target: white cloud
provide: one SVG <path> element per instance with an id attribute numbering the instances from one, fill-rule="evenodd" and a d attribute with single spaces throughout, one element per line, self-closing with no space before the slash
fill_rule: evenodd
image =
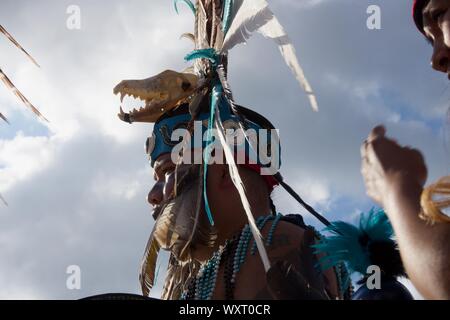
<path id="1" fill-rule="evenodd" d="M 128 201 L 134 200 L 135 201 L 140 201 L 144 199 L 136 199 L 136 197 L 141 190 L 144 190 L 145 186 L 142 182 L 142 177 L 146 176 L 144 170 L 135 172 L 111 175 L 110 173 L 103 173 L 92 180 L 90 189 L 93 195 L 97 197 L 112 197 L 122 199 Z"/>
<path id="2" fill-rule="evenodd" d="M 24 136 L 22 132 L 18 132 L 15 138 L 11 140 L 0 140 L 0 190 L 3 192 L 14 186 L 14 184 L 27 179 L 31 179 L 34 174 L 49 167 L 54 159 L 54 147 L 58 143 L 56 138 Z"/>

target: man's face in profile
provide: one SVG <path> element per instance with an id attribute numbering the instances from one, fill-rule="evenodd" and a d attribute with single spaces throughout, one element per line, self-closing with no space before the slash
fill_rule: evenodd
<path id="1" fill-rule="evenodd" d="M 153 209 L 153 216 L 155 221 L 159 213 L 160 206 L 172 196 L 174 191 L 175 175 L 174 177 L 175 165 L 172 161 L 170 154 L 163 154 L 155 161 L 154 170 L 154 177 L 155 183 L 149 193 L 147 198 L 149 203 Z"/>
<path id="2" fill-rule="evenodd" d="M 424 8 L 422 12 L 423 15 L 424 31 L 427 38 L 433 47 L 433 54 L 431 62 L 434 69 L 448 74 L 450 80 L 450 5 L 450 1 L 446 0 L 430 0 L 428 4 Z"/>

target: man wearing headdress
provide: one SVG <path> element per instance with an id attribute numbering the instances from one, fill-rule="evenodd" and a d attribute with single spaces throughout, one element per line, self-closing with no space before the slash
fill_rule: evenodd
<path id="1" fill-rule="evenodd" d="M 148 79 L 122 81 L 113 91 L 123 99 L 127 94 L 145 101 L 145 107 L 126 113 L 121 109 L 119 116 L 125 122 L 145 122 L 154 124 L 153 133 L 147 141 L 147 150 L 156 182 L 147 199 L 154 209 L 155 224 L 145 251 L 140 277 L 143 294 L 147 296 L 155 281 L 157 259 L 160 249 L 171 252 L 163 294 L 163 299 L 348 299 L 353 294 L 349 272 L 361 273 L 365 282 L 367 266 L 379 264 L 387 288 L 380 290 L 358 289 L 357 299 L 409 299 L 410 295 L 395 279 L 404 274 L 396 245 L 392 238 L 392 229 L 384 212 L 373 210 L 367 215 L 361 215 L 360 228 L 341 222 L 331 223 L 309 205 L 288 185 L 279 172 L 280 162 L 280 149 L 278 133 L 267 119 L 257 113 L 236 104 L 227 78 L 228 54 L 233 47 L 248 40 L 256 30 L 277 44 L 285 61 L 304 90 L 314 111 L 319 111 L 316 97 L 297 59 L 295 49 L 287 34 L 265 0 L 174 0 L 175 8 L 178 2 L 186 3 L 196 18 L 194 34 L 183 34 L 194 42 L 195 49 L 185 57 L 185 61 L 193 61 L 193 65 L 180 73 L 168 70 Z M 334 235 L 323 237 L 304 223 L 300 215 L 283 215 L 277 212 L 269 196 L 276 185 L 281 186 Z"/>
<path id="2" fill-rule="evenodd" d="M 305 225 L 301 216 L 284 216 L 276 212 L 270 196 L 274 187 L 279 183 L 308 210 L 323 222 L 328 222 L 304 202 L 284 181 L 278 171 L 280 164 L 278 134 L 269 121 L 257 113 L 236 105 L 227 79 L 228 53 L 236 44 L 245 43 L 256 30 L 277 44 L 284 59 L 307 94 L 312 108 L 318 110 L 316 98 L 298 62 L 294 47 L 285 31 L 265 0 L 174 0 L 176 11 L 178 2 L 186 4 L 195 16 L 194 32 L 182 35 L 194 42 L 195 49 L 185 57 L 185 61 L 193 61 L 193 65 L 180 73 L 168 70 L 148 79 L 122 81 L 113 91 L 122 96 L 131 95 L 145 101 L 145 107 L 126 113 L 121 110 L 119 117 L 126 122 L 145 122 L 154 124 L 153 134 L 147 141 L 147 152 L 154 171 L 155 184 L 147 197 L 154 210 L 155 224 L 145 251 L 140 278 L 144 295 L 148 295 L 155 281 L 157 257 L 160 250 L 170 251 L 170 259 L 163 294 L 163 299 L 337 299 L 349 293 L 341 280 L 347 277 L 346 270 L 335 265 L 322 272 L 313 245 L 320 239 L 314 229 Z M 230 129 L 232 138 L 227 136 Z"/>
<path id="3" fill-rule="evenodd" d="M 384 127 L 379 126 L 373 130 L 361 149 L 362 157 L 362 172 L 366 185 L 368 194 L 385 208 L 394 228 L 398 241 L 403 262 L 409 277 L 419 291 L 424 297 L 432 299 L 450 299 L 450 218 L 442 212 L 449 207 L 450 177 L 446 177 L 429 187 L 424 189 L 427 176 L 427 170 L 423 157 L 419 151 L 407 147 L 403 147 L 385 136 L 386 132 Z M 431 61 L 432 67 L 437 71 L 445 73 L 450 77 L 450 2 L 446 0 L 415 0 L 413 8 L 413 16 L 417 27 L 434 49 Z"/>
<path id="4" fill-rule="evenodd" d="M 191 116 L 187 105 L 183 105 L 174 111 L 164 115 L 156 121 L 152 136 L 146 145 L 154 172 L 155 184 L 148 194 L 148 201 L 154 209 L 155 227 L 153 235 L 160 245 L 171 252 L 171 259 L 164 291 L 163 298 L 172 299 L 335 299 L 344 297 L 339 291 L 335 268 L 322 272 L 317 267 L 318 260 L 311 247 L 317 239 L 314 229 L 305 225 L 300 216 L 281 216 L 277 212 L 269 195 L 278 183 L 272 175 L 261 175 L 262 164 L 259 158 L 252 162 L 249 147 L 244 141 L 236 142 L 236 158 L 245 159 L 238 167 L 251 210 L 263 238 L 271 268 L 267 273 L 265 269 L 249 227 L 243 203 L 230 175 L 228 163 L 217 163 L 208 165 L 207 178 L 203 181 L 201 164 L 177 164 L 177 155 L 173 154 L 174 143 L 167 139 L 176 128 L 187 128 Z M 251 110 L 239 107 L 240 112 L 245 115 L 247 128 L 268 130 L 274 129 L 268 120 Z M 229 129 L 239 129 L 237 118 L 223 105 L 221 109 L 222 122 Z M 209 114 L 205 112 L 199 115 L 202 136 L 207 129 L 205 122 Z M 185 153 L 206 147 L 203 141 L 200 147 L 193 142 Z M 148 251 L 140 279 L 145 280 L 148 256 Z M 213 225 L 208 221 L 205 200 L 213 217 Z M 201 183 L 206 183 L 206 197 L 202 195 Z M 161 219 L 169 219 L 170 223 L 161 223 Z M 176 225 L 185 221 L 188 225 Z M 222 151 L 217 147 L 216 155 Z M 198 266 L 203 263 L 203 270 Z M 174 237 L 172 233 L 180 233 Z"/>

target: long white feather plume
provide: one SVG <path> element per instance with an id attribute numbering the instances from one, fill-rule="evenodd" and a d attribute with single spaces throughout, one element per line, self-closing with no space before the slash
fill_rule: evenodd
<path id="1" fill-rule="evenodd" d="M 268 6 L 268 3 L 264 0 L 235 0 L 233 4 L 232 13 L 231 24 L 226 35 L 224 40 L 222 52 L 227 52 L 239 44 L 246 43 L 253 33 L 270 21 L 273 17 L 273 13 Z"/>
<path id="2" fill-rule="evenodd" d="M 0 118 L 5 121 L 5 122 L 9 124 L 9 122 L 7 118 L 1 113 L 0 114 Z"/>
<path id="3" fill-rule="evenodd" d="M 5 204 L 3 205 L 8 206 L 8 204 L 1 194 L 0 195 L 0 200 Z"/>
<path id="4" fill-rule="evenodd" d="M 280 23 L 277 18 L 274 16 L 269 22 L 259 29 L 259 32 L 263 34 L 267 38 L 274 40 L 278 45 L 285 62 L 292 71 L 297 80 L 303 88 L 305 92 L 308 96 L 310 103 L 314 111 L 318 111 L 318 105 L 317 100 L 309 83 L 305 76 L 303 69 L 301 67 L 297 58 L 296 51 L 289 37 Z"/>
<path id="5" fill-rule="evenodd" d="M 261 258 L 266 272 L 270 269 L 270 262 L 264 245 L 262 240 L 262 236 L 257 226 L 252 213 L 248 199 L 246 195 L 245 188 L 241 178 L 230 147 L 226 141 L 224 133 L 224 129 L 220 118 L 220 114 L 218 106 L 216 106 L 215 113 L 216 113 L 215 126 L 217 130 L 220 142 L 224 150 L 225 156 L 229 167 L 230 175 L 234 185 L 237 189 L 239 194 L 245 211 L 249 222 L 249 226 L 254 238 Z"/>
<path id="6" fill-rule="evenodd" d="M 34 113 L 42 119 L 47 122 L 49 122 L 39 111 L 38 109 L 31 104 L 28 100 L 15 86 L 2 70 L 0 68 L 0 79 L 7 87 L 9 89 Z"/>
<path id="7" fill-rule="evenodd" d="M 233 11 L 232 22 L 228 32 L 225 37 L 222 52 L 227 52 L 237 45 L 242 43 L 246 43 L 255 31 L 259 32 L 265 37 L 271 39 L 276 42 L 286 63 L 308 96 L 311 106 L 314 111 L 318 111 L 318 105 L 317 100 L 300 64 L 297 58 L 295 49 L 289 37 L 280 23 L 269 7 L 266 0 L 235 0 L 233 6 Z"/>
<path id="8" fill-rule="evenodd" d="M 0 33 L 2 33 L 18 48 L 37 66 L 40 67 L 38 63 L 36 61 L 12 36 L 4 27 L 0 25 Z"/>
<path id="9" fill-rule="evenodd" d="M 37 115 L 43 119 L 48 122 L 48 121 L 25 97 L 13 84 L 0 68 L 0 78 L 10 90 L 12 90 L 15 95 L 28 107 Z M 0 25 L 0 33 L 3 34 L 19 49 L 37 66 L 39 67 L 39 65 L 33 57 L 17 42 L 14 38 L 4 27 Z M 0 118 L 9 123 L 6 117 L 0 113 Z"/>

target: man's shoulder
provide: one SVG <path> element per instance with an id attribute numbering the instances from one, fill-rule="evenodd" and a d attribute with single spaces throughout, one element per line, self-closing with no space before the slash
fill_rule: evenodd
<path id="1" fill-rule="evenodd" d="M 276 253 L 288 252 L 294 250 L 298 251 L 305 246 L 309 246 L 313 244 L 315 240 L 315 234 L 314 229 L 303 224 L 294 223 L 290 220 L 281 219 L 277 224 L 275 228 L 272 227 L 272 224 L 268 224 L 262 233 L 268 245 L 267 248 L 269 252 Z"/>

